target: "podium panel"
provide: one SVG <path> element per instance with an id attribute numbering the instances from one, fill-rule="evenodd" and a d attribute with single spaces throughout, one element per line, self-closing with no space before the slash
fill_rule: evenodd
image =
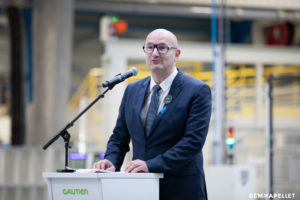
<path id="1" fill-rule="evenodd" d="M 47 179 L 48 183 L 49 200 L 120 200 L 124 199 L 137 200 L 159 200 L 159 178 L 163 178 L 163 174 L 145 173 L 133 173 L 114 172 L 110 173 L 43 173 L 43 177 Z"/>

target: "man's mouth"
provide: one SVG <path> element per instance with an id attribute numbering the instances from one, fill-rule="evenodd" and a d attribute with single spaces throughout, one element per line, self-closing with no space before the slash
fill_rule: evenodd
<path id="1" fill-rule="evenodd" d="M 152 60 L 152 62 L 156 64 L 162 62 L 159 60 Z"/>

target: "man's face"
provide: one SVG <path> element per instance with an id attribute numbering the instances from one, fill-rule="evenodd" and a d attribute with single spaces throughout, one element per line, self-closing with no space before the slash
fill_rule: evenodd
<path id="1" fill-rule="evenodd" d="M 174 44 L 175 42 L 171 39 L 173 39 L 168 33 L 160 32 L 154 32 L 147 36 L 146 42 L 144 46 L 145 48 L 150 47 L 153 49 L 153 53 L 146 53 L 146 63 L 148 66 L 151 72 L 169 71 L 170 70 L 174 67 L 177 60 L 179 56 L 180 52 L 177 48 L 178 47 Z M 167 48 L 167 52 L 166 53 L 162 53 L 165 49 L 163 48 Z"/>

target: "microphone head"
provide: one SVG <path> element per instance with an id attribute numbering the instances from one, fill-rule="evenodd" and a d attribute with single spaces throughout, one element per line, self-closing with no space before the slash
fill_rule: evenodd
<path id="1" fill-rule="evenodd" d="M 138 74 L 138 71 L 136 67 L 131 67 L 130 71 L 132 71 L 134 77 L 135 76 Z"/>

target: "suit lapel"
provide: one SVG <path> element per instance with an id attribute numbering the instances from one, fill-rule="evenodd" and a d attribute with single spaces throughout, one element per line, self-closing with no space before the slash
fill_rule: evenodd
<path id="1" fill-rule="evenodd" d="M 141 84 L 141 88 L 138 89 L 137 96 L 138 94 L 137 99 L 138 99 L 136 103 L 137 107 L 138 110 L 137 110 L 140 115 L 142 109 L 146 94 L 147 94 L 147 89 L 149 85 L 150 81 L 150 77 L 147 77 L 143 83 Z"/>
<path id="2" fill-rule="evenodd" d="M 138 126 L 142 129 L 142 133 L 143 131 L 145 136 L 146 135 L 142 121 L 140 116 L 142 108 L 143 108 L 144 103 L 146 94 L 147 94 L 147 89 L 149 85 L 150 81 L 150 77 L 147 77 L 145 80 L 137 90 L 138 90 L 136 94 L 137 94 L 137 98 L 135 110 L 136 110 L 136 115 Z"/>
<path id="3" fill-rule="evenodd" d="M 172 84 L 170 89 L 169 94 L 170 95 L 172 96 L 172 100 L 169 104 L 165 105 L 166 109 L 164 113 L 162 115 L 159 111 L 159 113 L 155 121 L 154 122 L 149 136 L 151 136 L 151 133 L 155 128 L 163 115 L 164 115 L 168 112 L 169 108 L 173 106 L 176 98 L 182 89 L 183 79 L 183 72 L 179 69 L 178 68 L 178 73 L 175 78 Z"/>

